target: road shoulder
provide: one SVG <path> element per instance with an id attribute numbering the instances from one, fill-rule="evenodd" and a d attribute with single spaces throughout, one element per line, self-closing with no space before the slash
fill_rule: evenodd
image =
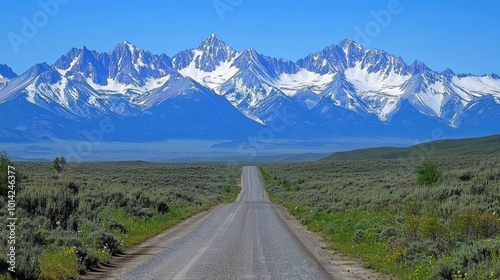
<path id="1" fill-rule="evenodd" d="M 323 249 L 327 246 L 319 233 L 309 231 L 297 220 L 291 215 L 289 213 L 287 209 L 281 205 L 273 204 L 275 211 L 279 217 L 301 243 L 325 269 L 334 279 L 343 280 L 394 280 L 396 278 L 368 269 L 364 268 L 362 262 L 345 257 L 338 254 L 331 250 Z"/>
<path id="2" fill-rule="evenodd" d="M 117 279 L 131 270 L 137 265 L 147 261 L 150 258 L 158 253 L 171 243 L 199 225 L 212 213 L 224 205 L 222 204 L 213 207 L 207 210 L 194 215 L 187 219 L 155 236 L 148 239 L 140 244 L 127 249 L 122 255 L 113 256 L 109 263 L 102 264 L 97 268 L 85 275 L 80 276 L 79 279 L 84 280 L 96 280 Z"/>

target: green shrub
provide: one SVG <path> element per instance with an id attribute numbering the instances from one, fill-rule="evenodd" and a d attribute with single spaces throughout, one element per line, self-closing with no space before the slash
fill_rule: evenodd
<path id="1" fill-rule="evenodd" d="M 108 249 L 111 254 L 115 254 L 121 252 L 120 245 L 120 241 L 114 236 L 110 233 L 104 230 L 100 230 L 93 232 L 89 235 L 89 239 L 92 243 L 93 247 L 99 249 Z"/>
<path id="2" fill-rule="evenodd" d="M 471 180 L 473 176 L 471 171 L 464 171 L 463 173 L 458 176 L 459 180 L 466 182 L 470 181 Z"/>
<path id="3" fill-rule="evenodd" d="M 169 211 L 169 207 L 167 203 L 162 201 L 157 204 L 157 210 L 159 213 L 164 214 L 168 212 Z"/>
<path id="4" fill-rule="evenodd" d="M 133 215 L 141 219 L 148 219 L 152 218 L 155 214 L 156 211 L 150 208 L 147 208 L 144 207 L 140 208 L 134 208 L 132 211 Z"/>
<path id="5" fill-rule="evenodd" d="M 488 181 L 484 181 L 482 182 L 473 182 L 473 183 L 470 188 L 470 193 L 473 195 L 485 195 L 488 187 Z"/>
<path id="6" fill-rule="evenodd" d="M 56 157 L 52 162 L 53 168 L 57 171 L 55 172 L 60 173 L 64 171 L 66 167 L 67 163 L 65 157 Z"/>
<path id="7" fill-rule="evenodd" d="M 307 214 L 301 218 L 300 221 L 302 224 L 307 226 L 309 224 L 314 220 L 314 218 L 311 214 Z"/>
<path id="8" fill-rule="evenodd" d="M 491 213 L 481 213 L 473 208 L 468 208 L 452 215 L 451 226 L 453 233 L 456 234 L 458 239 L 465 241 L 494 237 L 500 230 L 500 219 L 495 215 Z"/>
<path id="9" fill-rule="evenodd" d="M 439 239 L 443 239 L 443 235 L 445 231 L 444 227 L 443 226 L 439 221 L 437 216 L 432 214 L 425 214 L 420 217 L 419 228 L 419 235 L 425 239 L 430 239 L 434 241 L 438 241 Z"/>
<path id="10" fill-rule="evenodd" d="M 290 191 L 291 189 L 291 183 L 287 180 L 283 180 L 282 182 L 282 186 L 286 191 Z"/>
<path id="11" fill-rule="evenodd" d="M 419 263 L 427 256 L 439 256 L 442 251 L 440 249 L 438 244 L 430 240 L 420 240 L 418 241 L 414 241 L 408 244 L 405 248 L 403 252 L 403 257 L 402 255 L 404 261 L 406 265 L 414 266 Z"/>
<path id="12" fill-rule="evenodd" d="M 128 232 L 127 227 L 123 224 L 119 222 L 115 219 L 110 217 L 107 221 L 108 225 L 108 229 L 112 231 L 117 231 L 120 233 L 124 234 Z"/>
<path id="13" fill-rule="evenodd" d="M 79 261 L 79 273 L 84 274 L 86 270 L 88 270 L 97 267 L 97 266 L 99 262 L 99 258 L 97 253 L 95 249 L 88 247 L 81 246 L 83 247 L 78 247 L 76 251 L 76 255 Z"/>
<path id="14" fill-rule="evenodd" d="M 420 165 L 417 169 L 417 182 L 419 185 L 426 186 L 430 186 L 435 184 L 438 182 L 442 175 L 441 171 L 438 168 L 437 164 L 431 161 L 426 161 Z"/>
<path id="15" fill-rule="evenodd" d="M 353 237 L 353 242 L 356 243 L 361 243 L 364 239 L 365 235 L 365 231 L 363 230 L 356 230 Z"/>
<path id="16" fill-rule="evenodd" d="M 474 265 L 478 264 L 485 261 L 491 261 L 492 257 L 500 255 L 500 240 L 486 240 L 477 242 L 471 245 L 465 246 L 453 255 L 454 261 L 460 266 L 464 268 Z"/>
<path id="17" fill-rule="evenodd" d="M 500 273 L 500 240 L 486 240 L 477 242 L 471 245 L 465 245 L 459 248 L 456 252 L 452 254 L 450 259 L 443 260 L 432 274 L 433 279 L 499 279 Z M 466 273 L 467 277 L 465 278 Z"/>
<path id="18" fill-rule="evenodd" d="M 377 239 L 379 242 L 383 242 L 392 243 L 396 238 L 399 235 L 397 229 L 393 227 L 389 226 L 382 229 L 377 233 Z"/>
<path id="19" fill-rule="evenodd" d="M 41 249 L 40 246 L 34 246 L 30 243 L 23 242 L 19 247 L 16 247 L 20 253 L 17 258 L 17 264 L 16 262 L 17 268 L 16 275 L 21 279 L 33 279 L 37 278 L 40 272 L 39 261 L 38 259 L 41 253 Z"/>
<path id="20" fill-rule="evenodd" d="M 453 265 L 451 263 L 443 261 L 439 263 L 437 268 L 433 271 L 429 278 L 429 279 L 438 280 L 445 280 L 464 279 L 462 278 L 455 278 L 457 271 Z"/>

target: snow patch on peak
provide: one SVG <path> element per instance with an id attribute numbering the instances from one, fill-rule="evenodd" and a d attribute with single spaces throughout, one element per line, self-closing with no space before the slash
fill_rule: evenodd
<path id="1" fill-rule="evenodd" d="M 418 100 L 420 105 L 425 109 L 423 112 L 424 113 L 431 116 L 436 116 L 440 117 L 442 113 L 441 109 L 444 103 L 446 90 L 445 86 L 440 82 L 436 82 L 429 85 L 428 90 L 415 93 L 412 97 L 414 100 Z"/>
<path id="2" fill-rule="evenodd" d="M 289 96 L 293 96 L 299 91 L 308 90 L 318 94 L 325 90 L 328 85 L 332 82 L 336 74 L 332 73 L 325 74 L 323 75 L 303 69 L 298 72 L 293 74 L 282 73 L 280 76 L 277 83 L 280 90 L 284 93 Z"/>
<path id="3" fill-rule="evenodd" d="M 411 78 L 411 75 L 402 75 L 395 73 L 392 71 L 387 74 L 380 72 L 369 72 L 367 66 L 366 68 L 362 68 L 360 63 L 357 63 L 355 67 L 346 69 L 345 74 L 346 80 L 355 86 L 355 87 L 361 94 L 369 92 L 379 92 L 391 96 L 401 96 L 403 93 L 401 86 L 403 84 Z"/>
<path id="4" fill-rule="evenodd" d="M 56 69 L 59 73 L 60 75 L 64 77 L 66 74 L 67 73 L 72 70 L 72 69 L 80 59 L 81 57 L 81 53 L 80 55 L 74 58 L 67 69 L 63 69 L 57 68 Z"/>
<path id="5" fill-rule="evenodd" d="M 150 91 L 161 87 L 170 80 L 171 76 L 172 75 L 168 75 L 157 79 L 151 78 L 147 79 L 144 86 L 140 86 L 133 84 L 128 84 L 120 83 L 117 79 L 109 78 L 108 77 L 106 85 L 100 85 L 95 83 L 89 78 L 86 79 L 86 81 L 94 90 L 102 92 L 108 94 L 121 94 L 119 95 L 125 94 L 130 91 L 132 91 L 137 94 L 143 94 Z"/>
<path id="6" fill-rule="evenodd" d="M 75 101 L 78 97 L 78 92 L 72 89 L 68 89 L 68 78 L 62 77 L 58 83 L 52 84 L 42 83 L 38 84 L 39 78 L 36 79 L 26 87 L 24 91 L 27 95 L 27 101 L 33 104 L 37 105 L 37 97 L 42 99 L 49 103 L 52 101 L 55 101 L 59 104 L 66 108 L 71 110 L 69 99 L 70 97 Z"/>
<path id="7" fill-rule="evenodd" d="M 140 52 L 138 57 L 135 59 L 133 63 L 134 69 L 136 69 L 136 71 L 140 71 L 140 68 L 142 68 L 146 67 L 146 64 L 144 63 L 143 56 L 143 52 Z M 154 65 L 151 65 L 151 69 L 154 70 L 156 70 L 155 69 Z"/>
<path id="8" fill-rule="evenodd" d="M 381 72 L 370 72 L 368 67 L 363 68 L 359 61 L 354 67 L 346 69 L 344 73 L 347 81 L 354 86 L 356 94 L 367 104 L 367 112 L 377 115 L 380 120 L 384 121 L 388 120 L 391 115 L 397 108 L 398 102 L 404 94 L 404 91 L 401 86 L 411 78 L 411 75 L 404 75 L 398 74 L 391 70 L 389 73 Z"/>
<path id="9" fill-rule="evenodd" d="M 500 98 L 500 80 L 492 78 L 491 76 L 484 76 L 480 77 L 476 76 L 472 76 L 458 77 L 456 76 L 452 78 L 452 82 L 459 87 L 467 92 L 472 94 L 477 97 L 484 96 L 490 94 L 497 98 Z"/>
<path id="10" fill-rule="evenodd" d="M 197 59 L 203 55 L 203 52 L 199 50 L 194 50 L 194 58 L 187 67 L 179 70 L 178 72 L 184 77 L 188 77 L 205 86 L 213 90 L 215 90 L 221 85 L 227 81 L 236 74 L 238 73 L 239 69 L 233 65 L 235 58 L 221 62 L 215 69 L 216 70 L 210 72 L 204 71 L 198 68 L 196 64 Z"/>

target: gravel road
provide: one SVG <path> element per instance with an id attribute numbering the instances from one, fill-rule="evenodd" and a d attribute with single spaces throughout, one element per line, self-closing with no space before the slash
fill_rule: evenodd
<path id="1" fill-rule="evenodd" d="M 325 279 L 388 279 L 369 270 L 363 269 L 360 263 L 334 255 L 320 248 L 322 245 L 319 237 L 307 231 L 282 207 L 270 203 L 267 199 L 257 167 L 243 167 L 242 182 L 242 192 L 237 202 L 218 207 L 213 210 L 196 216 L 132 249 L 124 256 L 115 258 L 108 266 L 81 279 L 125 279 L 129 280 L 148 279 L 302 279 L 320 280 Z"/>

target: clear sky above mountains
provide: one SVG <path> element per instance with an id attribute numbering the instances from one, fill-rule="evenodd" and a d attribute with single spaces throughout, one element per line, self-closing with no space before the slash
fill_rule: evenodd
<path id="1" fill-rule="evenodd" d="M 500 56 L 498 52 L 500 36 L 497 30 L 500 25 L 500 4 L 496 1 L 413 1 L 409 0 L 345 1 L 318 1 L 207 0 L 173 1 L 100 1 L 52 0 L 26 1 L 6 0 L 0 12 L 0 64 L 9 64 L 19 75 L 37 62 L 46 62 L 50 64 L 73 47 L 85 46 L 100 51 L 112 50 L 116 44 L 127 40 L 142 48 L 157 54 L 162 53 L 172 56 L 179 51 L 195 47 L 211 33 L 215 33 L 230 46 L 238 50 L 252 47 L 262 54 L 289 59 L 294 61 L 347 38 L 357 41 L 366 47 L 383 49 L 392 54 L 402 56 L 408 64 L 417 59 L 423 61 L 432 69 L 439 71 L 449 67 L 457 73 L 472 73 L 477 74 L 500 73 Z"/>

